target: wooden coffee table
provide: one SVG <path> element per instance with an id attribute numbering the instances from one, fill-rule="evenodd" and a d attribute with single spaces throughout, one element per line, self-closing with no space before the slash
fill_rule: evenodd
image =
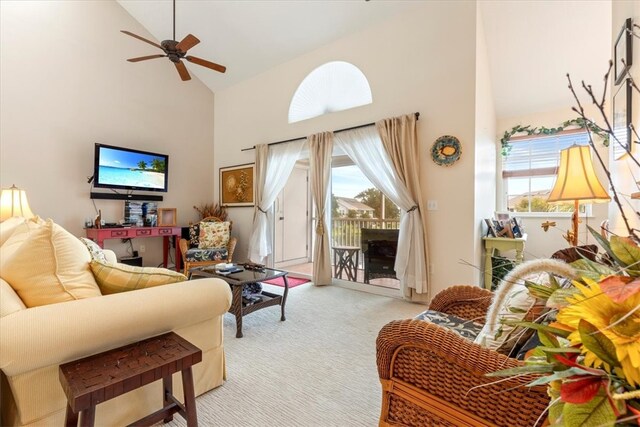
<path id="1" fill-rule="evenodd" d="M 261 271 L 245 269 L 241 272 L 229 274 L 218 274 L 214 266 L 203 266 L 201 267 L 192 267 L 189 271 L 189 278 L 196 277 L 212 277 L 219 278 L 229 283 L 232 289 L 233 300 L 229 312 L 235 315 L 237 331 L 236 338 L 243 338 L 242 327 L 242 317 L 253 312 L 270 306 L 281 305 L 281 321 L 285 321 L 285 306 L 288 293 L 288 286 L 287 271 L 265 268 Z M 242 295 L 244 286 L 251 283 L 261 282 L 279 277 L 283 277 L 284 285 L 284 290 L 282 295 L 269 292 L 263 290 L 259 296 L 262 300 L 249 305 L 243 304 L 243 300 Z"/>
<path id="2" fill-rule="evenodd" d="M 160 379 L 163 379 L 163 408 L 133 423 L 135 426 L 152 425 L 160 421 L 168 422 L 172 420 L 174 413 L 179 412 L 187 421 L 187 427 L 197 427 L 197 418 L 193 380 L 191 366 L 198 363 L 203 359 L 201 350 L 175 333 L 172 332 L 61 365 L 59 369 L 60 382 L 68 400 L 65 421 L 65 426 L 77 426 L 79 414 L 81 426 L 93 426 L 95 421 L 95 411 L 96 405 Z M 185 403 L 180 403 L 172 394 L 172 374 L 181 370 Z"/>

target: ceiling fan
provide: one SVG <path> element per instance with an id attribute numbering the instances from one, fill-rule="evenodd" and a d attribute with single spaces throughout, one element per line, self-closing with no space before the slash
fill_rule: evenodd
<path id="1" fill-rule="evenodd" d="M 125 30 L 120 31 L 125 34 L 145 42 L 161 49 L 166 54 L 159 54 L 127 59 L 130 62 L 137 62 L 164 57 L 168 57 L 171 62 L 173 62 L 182 80 L 187 81 L 191 79 L 185 64 L 180 60 L 184 59 L 195 64 L 209 68 L 222 73 L 226 72 L 226 67 L 194 56 L 187 55 L 187 51 L 198 44 L 200 40 L 191 34 L 188 34 L 182 41 L 178 42 L 175 39 L 175 0 L 173 0 L 173 40 L 163 40 L 160 45 L 154 42 Z"/>

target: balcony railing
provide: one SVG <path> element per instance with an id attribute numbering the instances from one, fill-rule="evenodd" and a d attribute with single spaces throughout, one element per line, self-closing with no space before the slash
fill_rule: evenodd
<path id="1" fill-rule="evenodd" d="M 385 220 L 375 219 L 332 218 L 331 231 L 332 240 L 331 244 L 334 246 L 360 246 L 361 228 L 377 229 L 399 229 L 400 219 L 394 219 Z"/>

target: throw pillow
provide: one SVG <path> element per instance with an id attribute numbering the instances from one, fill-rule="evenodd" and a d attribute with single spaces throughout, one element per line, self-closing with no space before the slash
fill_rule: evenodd
<path id="1" fill-rule="evenodd" d="M 20 236 L 20 239 L 13 239 L 11 243 L 15 246 L 21 244 L 29 235 L 31 231 L 36 229 L 45 223 L 40 217 L 37 216 L 30 219 L 28 219 L 21 217 L 13 217 L 8 219 L 0 224 L 0 245 L 3 249 L 3 251 L 8 250 L 9 245 L 5 246 L 9 238 L 14 235 Z"/>
<path id="2" fill-rule="evenodd" d="M 229 241 L 230 235 L 230 222 L 226 221 L 222 222 L 200 222 L 199 242 L 198 249 L 217 249 L 226 247 Z"/>
<path id="3" fill-rule="evenodd" d="M 0 224 L 0 246 L 2 246 L 18 227 L 26 222 L 26 218 L 20 217 L 13 217 L 6 220 Z"/>
<path id="4" fill-rule="evenodd" d="M 24 309 L 26 308 L 24 304 L 15 292 L 8 283 L 4 280 L 0 278 L 0 317 L 2 317 Z"/>
<path id="5" fill-rule="evenodd" d="M 104 295 L 135 290 L 184 281 L 188 278 L 183 274 L 162 268 L 148 267 L 139 267 L 118 263 L 113 265 L 96 260 L 92 260 L 90 266 L 100 289 Z"/>
<path id="6" fill-rule="evenodd" d="M 481 345 L 507 355 L 512 354 L 524 342 L 530 337 L 533 330 L 509 324 L 506 322 L 533 321 L 539 319 L 545 306 L 536 306 L 536 299 L 530 295 L 524 284 L 526 280 L 541 284 L 548 283 L 548 275 L 553 274 L 570 278 L 575 277 L 575 270 L 569 265 L 560 261 L 548 259 L 537 259 L 520 264 L 505 276 L 495 293 L 493 300 L 486 317 L 486 323 L 474 342 Z"/>
<path id="7" fill-rule="evenodd" d="M 466 320 L 453 315 L 433 310 L 427 310 L 424 312 L 419 314 L 415 319 L 427 321 L 445 328 L 448 329 L 466 339 L 473 341 L 477 336 L 483 327 L 482 324 L 470 320 Z"/>
<path id="8" fill-rule="evenodd" d="M 27 307 L 32 307 L 92 297 L 101 296 L 100 291 L 89 268 L 90 256 L 86 248 L 77 238 L 49 219 L 44 224 L 30 231 L 25 239 L 24 233 L 15 232 L 6 242 L 4 246 L 16 244 L 10 251 L 0 251 L 0 267 L 3 279 L 7 281 L 16 292 Z"/>
<path id="9" fill-rule="evenodd" d="M 199 223 L 198 223 L 191 225 L 189 228 L 189 248 L 194 248 L 199 246 L 199 234 L 200 230 Z"/>
<path id="10" fill-rule="evenodd" d="M 108 262 L 102 248 L 96 243 L 93 240 L 82 237 L 78 239 L 85 245 L 88 250 L 92 260 L 96 260 L 100 261 L 104 263 L 108 263 Z"/>

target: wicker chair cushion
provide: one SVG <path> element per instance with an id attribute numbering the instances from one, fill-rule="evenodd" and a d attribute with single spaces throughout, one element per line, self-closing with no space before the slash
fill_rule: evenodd
<path id="1" fill-rule="evenodd" d="M 483 325 L 479 323 L 463 319 L 453 315 L 432 310 L 426 310 L 426 311 L 416 316 L 416 319 L 424 320 L 448 329 L 471 341 L 475 340 L 475 339 L 482 329 Z"/>
<path id="2" fill-rule="evenodd" d="M 199 228 L 199 241 L 198 248 L 200 249 L 223 248 L 227 246 L 230 238 L 230 222 L 226 221 L 222 222 L 201 222 Z"/>
<path id="3" fill-rule="evenodd" d="M 185 257 L 186 261 L 191 262 L 216 261 L 228 260 L 228 252 L 227 248 L 218 248 L 206 249 L 192 248 L 187 250 Z"/>

